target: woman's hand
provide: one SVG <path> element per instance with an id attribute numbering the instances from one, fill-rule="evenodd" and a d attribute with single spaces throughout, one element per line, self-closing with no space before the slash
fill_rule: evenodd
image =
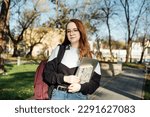
<path id="1" fill-rule="evenodd" d="M 73 92 L 71 93 L 78 92 L 80 90 L 81 86 L 81 85 L 77 83 L 75 83 L 71 84 L 68 88 L 68 92 Z"/>
<path id="2" fill-rule="evenodd" d="M 70 84 L 75 83 L 79 83 L 80 82 L 80 78 L 74 75 L 70 75 L 68 76 L 64 76 L 64 80 L 65 82 Z"/>

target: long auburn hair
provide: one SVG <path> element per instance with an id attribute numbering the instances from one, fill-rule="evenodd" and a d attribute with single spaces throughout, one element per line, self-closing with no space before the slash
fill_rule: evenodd
<path id="1" fill-rule="evenodd" d="M 65 30 L 65 38 L 63 43 L 62 44 L 62 45 L 66 45 L 65 46 L 70 44 L 70 41 L 68 40 L 67 33 L 67 26 L 70 22 L 74 22 L 76 24 L 77 28 L 78 29 L 80 33 L 79 46 L 79 56 L 81 60 L 83 56 L 84 57 L 87 57 L 92 58 L 92 52 L 90 51 L 90 47 L 89 42 L 88 42 L 85 28 L 83 24 L 80 20 L 76 19 L 71 19 L 67 24 Z"/>

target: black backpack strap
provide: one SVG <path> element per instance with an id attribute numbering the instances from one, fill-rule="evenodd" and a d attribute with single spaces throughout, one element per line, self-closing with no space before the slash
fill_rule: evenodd
<path id="1" fill-rule="evenodd" d="M 57 57 L 58 61 L 58 65 L 60 63 L 63 57 L 65 52 L 66 46 L 62 45 L 58 45 L 60 46 Z"/>
<path id="2" fill-rule="evenodd" d="M 66 46 L 62 45 L 58 45 L 60 46 L 57 57 L 57 65 L 60 63 L 63 57 L 65 52 Z M 48 91 L 49 99 L 51 99 L 53 89 L 55 89 L 53 88 L 57 86 L 50 84 L 52 85 L 49 85 Z"/>

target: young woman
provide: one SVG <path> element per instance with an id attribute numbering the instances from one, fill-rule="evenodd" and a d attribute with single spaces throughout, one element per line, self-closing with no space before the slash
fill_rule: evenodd
<path id="1" fill-rule="evenodd" d="M 95 69 L 90 81 L 82 84 L 80 84 L 80 79 L 76 76 L 75 75 L 77 69 L 83 57 L 87 57 L 92 58 L 92 54 L 90 50 L 90 46 L 88 42 L 85 29 L 83 24 L 80 20 L 76 19 L 72 19 L 67 23 L 65 33 L 65 39 L 62 45 L 66 47 L 65 52 L 60 64 L 56 65 L 57 57 L 60 46 L 58 46 L 53 50 L 51 55 L 45 67 L 43 77 L 44 75 L 44 81 L 51 85 L 54 85 L 55 87 L 53 90 L 51 99 L 54 100 L 58 99 L 63 100 L 83 100 L 88 99 L 87 94 L 91 94 L 94 93 L 99 86 L 100 82 L 101 75 L 100 70 L 100 65 L 98 64 Z"/>

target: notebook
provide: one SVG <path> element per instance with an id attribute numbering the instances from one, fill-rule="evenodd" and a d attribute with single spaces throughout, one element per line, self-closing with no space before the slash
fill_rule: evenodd
<path id="1" fill-rule="evenodd" d="M 84 59 L 82 59 L 80 64 L 75 75 L 79 77 L 81 81 L 80 82 L 81 84 L 86 82 L 90 82 L 88 81 L 90 80 L 95 68 L 96 68 L 97 64 L 98 64 L 98 60 L 90 58 L 84 57 L 82 58 Z"/>

